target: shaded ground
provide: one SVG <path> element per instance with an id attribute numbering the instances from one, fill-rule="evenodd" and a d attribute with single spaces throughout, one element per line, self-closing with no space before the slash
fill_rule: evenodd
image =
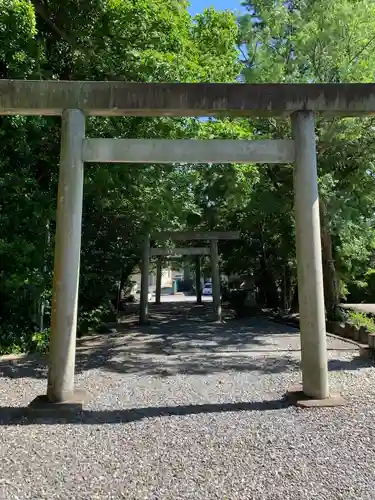
<path id="1" fill-rule="evenodd" d="M 207 305 L 198 306 L 186 303 L 175 302 L 158 305 L 150 305 L 150 325 L 139 327 L 137 313 L 124 316 L 122 322 L 114 326 L 115 333 L 87 337 L 79 340 L 77 350 L 76 370 L 78 374 L 92 369 L 127 374 L 159 375 L 164 377 L 176 374 L 200 374 L 204 375 L 225 370 L 244 371 L 255 371 L 267 373 L 299 370 L 299 352 L 300 348 L 298 332 L 290 327 L 272 323 L 261 318 L 237 320 L 228 312 L 222 325 L 211 321 L 211 307 Z M 14 378 L 21 377 L 42 378 L 46 376 L 47 359 L 39 356 L 29 356 L 25 358 L 10 360 L 5 357 L 0 360 L 0 374 Z M 356 347 L 333 336 L 328 336 L 328 350 L 332 355 L 329 363 L 331 370 L 354 369 L 363 364 Z M 341 351 L 349 353 L 351 359 L 340 359 L 335 355 Z"/>
<path id="2" fill-rule="evenodd" d="M 88 392 L 87 409 L 81 419 L 32 421 L 20 416 L 19 409 L 45 390 L 45 362 L 42 358 L 30 357 L 16 360 L 0 359 L 1 427 L 0 498 L 155 499 L 326 499 L 372 499 L 375 485 L 375 441 L 370 423 L 375 415 L 375 380 L 373 362 L 360 358 L 356 345 L 328 336 L 330 379 L 332 389 L 343 393 L 349 404 L 344 408 L 301 410 L 288 406 L 283 398 L 286 388 L 300 382 L 299 359 L 299 338 L 297 330 L 257 318 L 239 321 L 227 318 L 224 325 L 211 324 L 209 306 L 194 307 L 190 304 L 170 304 L 150 307 L 152 322 L 148 327 L 140 328 L 135 321 L 136 316 L 127 316 L 114 334 L 80 339 L 77 357 L 77 384 Z"/>

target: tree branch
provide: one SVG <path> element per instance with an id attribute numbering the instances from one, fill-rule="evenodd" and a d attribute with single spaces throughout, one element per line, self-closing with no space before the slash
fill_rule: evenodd
<path id="1" fill-rule="evenodd" d="M 347 64 L 348 66 L 358 58 L 375 40 L 375 34 L 361 49 L 357 51 L 353 57 L 349 60 Z"/>
<path id="2" fill-rule="evenodd" d="M 75 49 L 79 49 L 77 41 L 73 38 L 68 35 L 55 24 L 50 18 L 46 9 L 45 5 L 39 0 L 32 0 L 36 12 L 43 20 L 52 31 L 56 35 L 60 38 L 64 40 Z"/>

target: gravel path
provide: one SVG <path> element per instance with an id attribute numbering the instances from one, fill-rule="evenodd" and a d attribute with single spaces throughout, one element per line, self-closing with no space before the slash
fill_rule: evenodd
<path id="1" fill-rule="evenodd" d="M 121 333 L 82 340 L 79 347 L 77 385 L 88 390 L 89 402 L 82 420 L 33 422 L 16 416 L 12 407 L 25 405 L 38 394 L 45 392 L 45 367 L 41 360 L 26 358 L 15 361 L 0 358 L 0 388 L 3 407 L 0 411 L 0 499 L 82 499 L 208 500 L 287 499 L 362 500 L 374 498 L 375 478 L 375 379 L 373 363 L 359 358 L 356 345 L 329 337 L 330 380 L 333 390 L 342 392 L 349 403 L 343 408 L 304 410 L 288 407 L 282 398 L 286 388 L 300 381 L 298 333 L 291 328 L 261 320 L 231 321 L 222 326 L 207 323 L 204 313 L 168 315 L 163 308 L 149 328 L 141 330 L 130 323 L 118 326 Z"/>

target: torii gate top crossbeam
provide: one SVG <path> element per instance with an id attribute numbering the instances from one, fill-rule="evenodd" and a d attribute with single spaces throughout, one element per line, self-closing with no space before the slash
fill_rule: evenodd
<path id="1" fill-rule="evenodd" d="M 240 231 L 163 231 L 161 232 L 156 232 L 151 235 L 153 239 L 158 240 L 173 240 L 177 241 L 200 240 L 236 240 L 240 238 Z"/>
<path id="2" fill-rule="evenodd" d="M 67 81 L 54 81 L 0 80 L 0 115 L 61 115 L 64 109 L 80 109 L 89 115 L 104 116 L 237 116 L 287 116 L 297 111 L 308 110 L 325 115 L 350 116 L 375 115 L 375 84 L 200 84 L 146 83 Z"/>

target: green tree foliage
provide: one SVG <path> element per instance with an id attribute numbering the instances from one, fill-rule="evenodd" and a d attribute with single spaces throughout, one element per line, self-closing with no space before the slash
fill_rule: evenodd
<path id="1" fill-rule="evenodd" d="M 370 0 L 345 0 L 341 2 L 317 0 L 275 1 L 258 0 L 246 2 L 248 13 L 239 19 L 240 32 L 239 45 L 247 47 L 242 52 L 244 68 L 243 73 L 245 80 L 249 82 L 311 83 L 318 82 L 336 83 L 343 82 L 372 82 L 374 78 L 375 49 L 375 4 Z M 332 315 L 340 296 L 340 291 L 345 292 L 346 284 L 359 279 L 368 266 L 374 247 L 373 219 L 375 195 L 374 172 L 373 119 L 339 119 L 330 120 L 317 119 L 318 156 L 319 181 L 320 185 L 322 238 L 326 305 L 328 314 Z M 276 287 L 286 290 L 279 277 L 286 276 L 285 269 L 291 270 L 292 278 L 288 284 L 295 283 L 295 268 L 293 242 L 294 219 L 291 201 L 293 197 L 292 171 L 289 167 L 278 167 L 264 169 L 256 191 L 263 192 L 253 216 L 262 230 L 258 234 L 271 255 L 267 261 L 276 281 Z M 281 121 L 257 120 L 253 124 L 257 134 L 263 137 L 290 137 L 289 125 Z M 249 207 L 253 206 L 256 195 L 250 197 Z M 270 212 L 272 221 L 266 218 Z"/>
<path id="2" fill-rule="evenodd" d="M 59 2 L 46 2 L 42 0 L 0 0 L 0 78 L 33 78 L 78 80 L 120 80 L 142 82 L 235 81 L 239 71 L 236 43 L 238 29 L 233 15 L 209 9 L 192 19 L 187 10 L 188 3 L 183 0 L 63 0 Z M 51 291 L 56 199 L 59 156 L 60 120 L 53 118 L 2 117 L 0 131 L 0 183 L 1 189 L 0 232 L 0 257 L 2 264 L 0 287 L 0 351 L 32 347 L 31 331 L 41 326 L 41 308 Z M 139 261 L 140 240 L 146 230 L 156 230 L 184 224 L 195 202 L 189 193 L 190 179 L 183 169 L 154 165 L 88 165 L 85 173 L 80 300 L 80 317 L 85 323 L 93 310 L 105 310 L 117 280 L 124 281 Z M 98 137 L 180 138 L 196 135 L 200 127 L 200 121 L 188 119 L 148 118 L 90 118 L 88 122 L 88 135 Z M 49 325 L 46 317 L 43 326 Z"/>
<path id="3" fill-rule="evenodd" d="M 373 0 L 271 0 L 246 1 L 247 14 L 236 20 L 231 13 L 208 9 L 193 18 L 188 12 L 186 0 L 63 0 L 56 2 L 41 0 L 0 0 L 0 78 L 91 80 L 120 80 L 134 82 L 285 82 L 373 82 L 375 62 L 375 8 Z M 109 311 L 109 301 L 116 296 L 115 283 L 124 282 L 139 262 L 141 238 L 146 231 L 192 228 L 242 229 L 241 242 L 221 242 L 223 271 L 253 276 L 260 292 L 259 297 L 268 306 L 289 308 L 296 300 L 296 267 L 294 242 L 293 167 L 274 165 L 94 165 L 86 165 L 83 219 L 80 301 L 80 325 L 87 325 Z M 0 352 L 32 348 L 46 338 L 31 333 L 48 324 L 48 304 L 51 291 L 60 133 L 60 120 L 53 117 L 0 117 L 0 259 L 2 263 L 0 279 Z M 318 119 L 317 125 L 319 181 L 321 204 L 323 258 L 327 312 L 332 316 L 340 295 L 350 294 L 358 299 L 372 297 L 373 278 L 368 269 L 374 267 L 374 124 L 372 119 Z M 133 117 L 101 118 L 87 119 L 87 134 L 92 137 L 165 138 L 283 138 L 291 136 L 289 121 L 264 119 L 237 119 L 207 120 Z"/>

